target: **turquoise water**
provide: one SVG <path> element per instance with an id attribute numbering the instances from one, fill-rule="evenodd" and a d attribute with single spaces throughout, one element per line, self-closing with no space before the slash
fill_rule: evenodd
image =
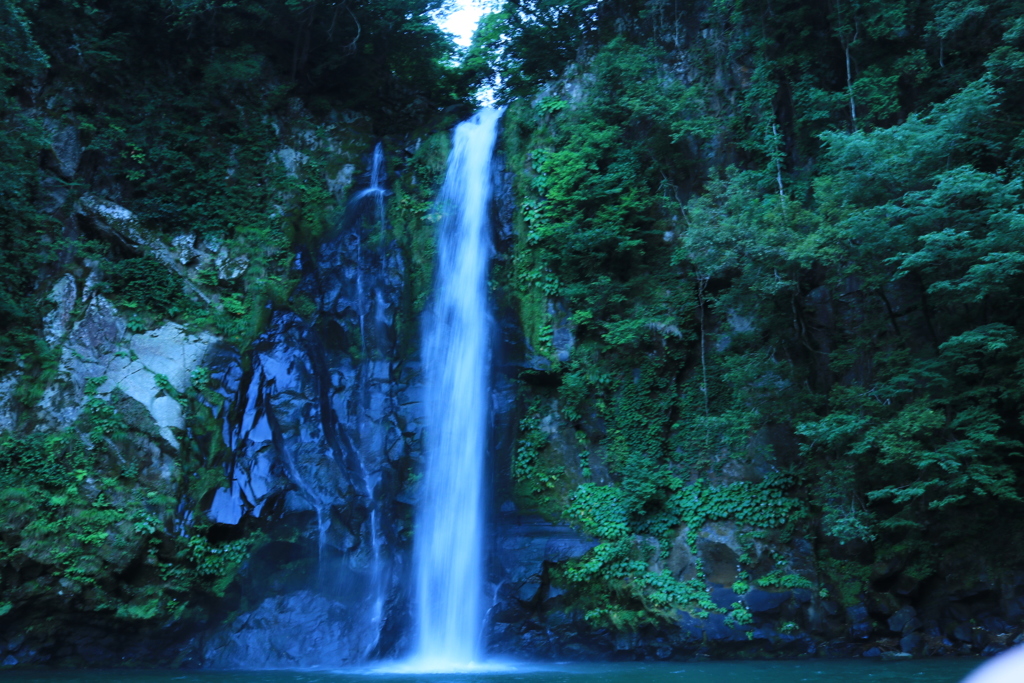
<path id="1" fill-rule="evenodd" d="M 981 659 L 965 658 L 961 659 L 927 659 L 903 661 L 849 660 L 812 660 L 756 662 L 556 664 L 539 667 L 510 667 L 504 671 L 457 674 L 404 674 L 344 671 L 122 671 L 64 670 L 4 671 L 0 676 L 4 683 L 717 683 L 959 683 L 966 674 L 981 664 Z"/>

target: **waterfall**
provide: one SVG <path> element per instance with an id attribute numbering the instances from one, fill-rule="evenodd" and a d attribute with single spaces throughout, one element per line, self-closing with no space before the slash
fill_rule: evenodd
<path id="1" fill-rule="evenodd" d="M 367 468 L 366 461 L 360 460 L 359 465 L 364 483 L 364 494 L 370 506 L 370 603 L 370 624 L 375 637 L 363 653 L 368 657 L 379 642 L 384 613 L 384 601 L 388 586 L 381 552 L 384 542 L 381 533 L 379 502 L 374 490 L 381 474 L 372 474 Z M 374 195 L 377 212 L 378 228 L 382 234 L 387 224 L 387 214 L 384 205 L 384 145 L 378 142 L 374 149 L 374 154 L 370 169 L 370 187 L 361 191 L 358 196 Z M 367 377 L 361 377 L 361 409 L 365 416 L 371 411 L 371 382 L 378 359 L 372 358 L 367 347 L 366 319 L 367 315 L 365 311 L 359 315 L 359 328 L 361 336 L 362 355 Z M 381 256 L 375 268 L 378 282 L 374 290 L 374 326 L 382 325 L 385 305 L 383 289 L 384 247 L 379 245 Z M 361 279 L 360 275 L 359 301 L 362 302 Z M 359 440 L 364 443 L 371 442 L 373 437 Z"/>
<path id="2" fill-rule="evenodd" d="M 479 661 L 481 652 L 483 572 L 483 487 L 489 404 L 490 324 L 487 302 L 487 270 L 492 248 L 487 215 L 491 191 L 491 161 L 501 111 L 486 109 L 456 127 L 444 185 L 439 196 L 438 259 L 433 300 L 424 327 L 425 402 L 426 406 L 425 446 L 426 462 L 415 533 L 414 556 L 416 576 L 417 662 L 423 669 L 456 670 Z"/>
<path id="3" fill-rule="evenodd" d="M 373 446 L 382 446 L 375 437 L 376 425 L 366 418 L 372 408 L 372 384 L 379 373 L 379 349 L 373 350 L 368 347 L 366 325 L 369 315 L 366 309 L 370 299 L 364 290 L 364 270 L 376 279 L 372 300 L 373 312 L 371 321 L 375 327 L 381 325 L 385 307 L 383 299 L 383 270 L 386 257 L 382 240 L 386 225 L 385 189 L 383 185 L 385 171 L 383 145 L 377 142 L 372 155 L 369 187 L 359 192 L 352 201 L 356 203 L 371 195 L 374 199 L 375 219 L 378 223 L 380 256 L 373 267 L 364 267 L 363 244 L 366 235 L 360 238 L 357 249 L 357 300 L 360 306 L 359 313 L 360 339 L 362 360 L 359 376 L 358 412 L 360 416 L 358 428 L 359 445 L 363 451 Z M 369 509 L 368 527 L 370 560 L 366 619 L 373 638 L 367 644 L 362 654 L 367 659 L 379 644 L 383 620 L 383 613 L 389 578 L 382 556 L 383 540 L 381 531 L 379 503 L 374 491 L 381 475 L 369 470 L 364 452 L 358 462 L 362 483 L 362 493 Z"/>

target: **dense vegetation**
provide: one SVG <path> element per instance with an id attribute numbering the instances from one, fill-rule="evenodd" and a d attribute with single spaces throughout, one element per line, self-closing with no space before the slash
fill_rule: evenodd
<path id="1" fill-rule="evenodd" d="M 684 603 L 709 609 L 700 563 L 694 581 L 670 565 L 677 538 L 694 545 L 705 521 L 735 520 L 742 546 L 738 583 L 808 585 L 851 604 L 893 585 L 965 584 L 1021 566 L 1020 547 L 1024 268 L 1022 187 L 1024 51 L 1024 4 L 959 0 L 835 3 L 745 0 L 669 3 L 509 1 L 484 23 L 470 57 L 478 75 L 511 102 L 505 139 L 517 170 L 519 243 L 503 272 L 516 289 L 530 343 L 550 364 L 524 377 L 532 400 L 515 466 L 523 500 L 580 525 L 603 543 L 562 576 L 596 623 L 636 624 Z M 784 549 L 795 535 L 814 540 L 814 567 Z M 754 550 L 760 541 L 779 549 L 767 566 Z"/>
<path id="2" fill-rule="evenodd" d="M 288 257 L 291 242 L 318 234 L 329 197 L 321 176 L 339 171 L 324 165 L 324 153 L 289 170 L 288 158 L 268 163 L 290 131 L 311 127 L 311 119 L 348 116 L 350 131 L 380 135 L 410 129 L 441 108 L 464 101 L 467 80 L 450 62 L 453 46 L 428 16 L 441 5 L 435 0 L 420 0 L 353 4 L 306 0 L 259 2 L 202 2 L 159 0 L 131 3 L 5 0 L 0 7 L 0 133 L 4 137 L 0 274 L 9 285 L 0 296 L 0 362 L 10 363 L 31 350 L 39 307 L 37 281 L 41 268 L 58 268 L 84 247 L 68 219 L 75 202 L 87 191 L 104 193 L 130 206 L 145 226 L 169 237 L 187 232 L 227 243 L 257 261 L 245 285 L 246 310 L 258 309 L 261 296 L 281 296 L 289 287 L 272 285 L 288 273 L 276 260 Z M 80 174 L 42 180 L 39 160 L 69 125 L 83 146 Z M 367 139 L 355 139 L 353 153 L 364 153 Z M 100 253 L 104 259 L 133 255 Z"/>
<path id="3" fill-rule="evenodd" d="M 0 608 L 4 630 L 30 630 L 34 640 L 59 649 L 64 621 L 107 620 L 106 629 L 152 623 L 157 639 L 168 620 L 204 620 L 256 548 L 271 540 L 256 526 L 217 532 L 205 514 L 213 491 L 226 483 L 231 457 L 221 446 L 223 396 L 207 368 L 197 367 L 184 390 L 157 373 L 158 396 L 175 401 L 189 424 L 176 449 L 161 435 L 145 407 L 119 390 L 96 392 L 108 378 L 85 376 L 84 396 L 75 395 L 77 351 L 60 348 L 66 339 L 44 339 L 44 317 L 59 303 L 46 299 L 55 281 L 69 274 L 83 294 L 64 315 L 79 323 L 91 305 L 86 287 L 111 301 L 132 334 L 153 330 L 172 320 L 192 335 L 210 331 L 242 352 L 266 325 L 268 304 L 309 308 L 310 301 L 292 295 L 300 274 L 293 267 L 297 246 L 313 244 L 330 225 L 374 141 L 390 136 L 402 146 L 409 132 L 467 104 L 469 79 L 452 61 L 455 46 L 430 18 L 441 1 L 210 0 L 0 0 L 0 281 L 0 380 L 5 381 L 0 409 L 0 571 L 4 588 Z M 56 389 L 70 397 L 72 420 L 39 407 Z M 124 339 L 109 354 L 136 361 Z M 409 195 L 433 191 L 427 183 Z"/>
<path id="4" fill-rule="evenodd" d="M 1021 567 L 1024 321 L 1024 4 L 1019 0 L 683 0 L 679 2 L 511 0 L 485 19 L 462 67 L 452 66 L 453 47 L 428 18 L 438 0 L 137 0 L 0 0 L 0 371 L 16 380 L 17 425 L 0 435 L 0 568 L 28 575 L 46 566 L 68 595 L 33 577 L 13 600 L 45 610 L 111 613 L 126 623 L 162 623 L 225 594 L 239 567 L 266 538 L 255 527 L 218 537 L 199 513 L 188 536 L 173 526 L 185 507 L 200 512 L 226 476 L 218 442 L 216 381 L 200 368 L 185 391 L 160 386 L 188 414 L 195 438 L 160 475 L 145 448 L 157 438 L 152 420 L 122 395 L 95 396 L 103 376 L 88 380 L 83 414 L 57 432 L 39 432 L 35 407 L 57 372 L 58 354 L 41 336 L 47 291 L 66 272 L 113 301 L 133 332 L 174 320 L 190 331 L 210 330 L 242 350 L 264 326 L 268 302 L 302 312 L 314 304 L 294 294 L 294 246 L 320 237 L 344 197 L 344 168 L 386 135 L 408 156 L 389 203 L 390 226 L 405 249 L 408 310 L 421 311 L 432 273 L 431 205 L 448 146 L 442 133 L 415 145 L 402 136 L 467 105 L 470 86 L 487 84 L 507 104 L 503 150 L 514 176 L 516 243 L 498 259 L 493 281 L 517 304 L 532 357 L 522 377 L 523 418 L 512 469 L 520 502 L 593 535 L 601 544 L 582 558 L 553 570 L 570 603 L 596 625 L 623 628 L 674 618 L 676 607 L 750 621 L 742 604 L 718 605 L 708 597 L 707 583 L 801 589 L 849 606 L 898 586 L 910 596 L 941 585 L 950 589 Z M 97 195 L 129 208 L 148 245 L 129 245 L 87 217 Z M 189 272 L 160 250 L 184 234 L 241 263 L 235 275 L 210 259 Z M 735 572 L 705 565 L 697 551 L 712 524 L 739 545 Z M 64 144 L 82 148 L 74 170 L 61 166 Z M 0 600 L 0 618 L 17 611 Z"/>

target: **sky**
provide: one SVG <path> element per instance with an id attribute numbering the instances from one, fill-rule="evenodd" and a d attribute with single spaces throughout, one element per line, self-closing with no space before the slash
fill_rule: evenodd
<path id="1" fill-rule="evenodd" d="M 472 36 L 481 17 L 491 3 L 486 0 L 454 0 L 455 10 L 446 17 L 438 19 L 438 24 L 445 30 L 456 35 L 455 42 L 461 46 L 468 47 L 472 41 Z"/>
<path id="2" fill-rule="evenodd" d="M 499 0 L 453 0 L 451 4 L 455 8 L 448 16 L 440 17 L 435 16 L 435 20 L 441 28 L 455 36 L 455 42 L 462 47 L 470 47 L 472 40 L 473 34 L 481 18 L 485 13 L 495 11 L 499 5 Z M 488 85 L 479 90 L 476 94 L 476 99 L 481 106 L 488 107 L 494 106 L 495 98 L 494 88 Z"/>

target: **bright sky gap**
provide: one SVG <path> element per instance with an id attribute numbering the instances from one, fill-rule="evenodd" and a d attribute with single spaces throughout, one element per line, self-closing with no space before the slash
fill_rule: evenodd
<path id="1" fill-rule="evenodd" d="M 462 47 L 467 47 L 471 44 L 472 38 L 480 19 L 485 12 L 490 11 L 486 0 L 458 0 L 452 4 L 454 8 L 450 14 L 436 16 L 435 19 L 440 27 L 455 36 L 455 42 Z"/>

